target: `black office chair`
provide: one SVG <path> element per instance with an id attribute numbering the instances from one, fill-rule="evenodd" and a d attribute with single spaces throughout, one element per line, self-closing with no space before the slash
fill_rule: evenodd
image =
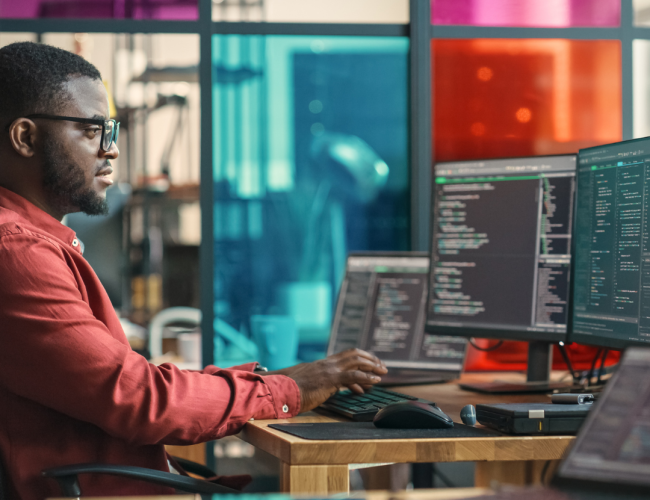
<path id="1" fill-rule="evenodd" d="M 88 473 L 113 475 L 132 478 L 163 486 L 168 486 L 189 493 L 206 493 L 239 494 L 240 491 L 199 479 L 140 467 L 92 463 L 94 464 L 79 464 L 56 467 L 42 471 L 43 476 L 56 479 L 65 497 L 78 497 L 82 495 L 78 480 L 78 475 Z M 187 472 L 206 478 L 215 476 L 214 472 L 200 464 L 176 457 L 174 458 Z M 5 500 L 2 493 L 0 489 L 0 500 Z M 0 470 L 0 488 L 2 485 L 2 478 Z"/>

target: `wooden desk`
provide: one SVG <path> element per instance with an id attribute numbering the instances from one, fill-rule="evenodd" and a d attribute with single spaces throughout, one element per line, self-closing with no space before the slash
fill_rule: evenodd
<path id="1" fill-rule="evenodd" d="M 560 460 L 574 436 L 501 436 L 495 437 L 398 440 L 345 440 L 337 441 L 307 440 L 267 427 L 274 423 L 328 422 L 345 420 L 318 410 L 291 419 L 255 421 L 248 422 L 238 437 L 276 457 L 281 461 L 281 491 L 296 494 L 330 494 L 349 491 L 349 470 L 360 464 L 376 464 L 428 462 L 453 462 L 476 461 L 475 486 L 488 487 L 495 481 L 503 483 L 521 485 L 537 483 L 544 463 L 549 460 Z M 464 405 L 494 402 L 550 402 L 549 395 L 490 396 L 461 390 L 455 381 L 444 384 L 398 387 L 393 390 L 436 402 L 455 422 L 460 422 L 460 410 Z M 490 379 L 513 379 L 522 376 L 517 374 L 465 374 L 461 380 L 466 382 Z"/>

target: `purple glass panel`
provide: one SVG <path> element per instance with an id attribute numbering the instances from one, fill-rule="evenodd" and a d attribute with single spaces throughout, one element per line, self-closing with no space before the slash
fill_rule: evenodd
<path id="1" fill-rule="evenodd" d="M 431 0 L 432 17 L 431 22 L 435 25 L 501 26 L 508 27 L 614 27 L 620 25 L 620 0 L 460 0 Z"/>
<path id="2" fill-rule="evenodd" d="M 19 0 L 0 0 L 0 18 L 107 18 L 130 19 L 177 20 L 198 20 L 198 0 Z"/>

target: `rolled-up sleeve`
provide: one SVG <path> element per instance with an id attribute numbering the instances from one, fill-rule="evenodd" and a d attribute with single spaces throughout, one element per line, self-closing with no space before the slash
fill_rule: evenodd
<path id="1" fill-rule="evenodd" d="M 210 440 L 238 432 L 249 419 L 284 418 L 296 415 L 300 408 L 300 392 L 294 380 L 280 375 L 262 377 L 248 369 L 223 369 L 208 367 L 201 372 L 184 371 L 170 364 L 155 366 L 112 335 L 105 324 L 97 319 L 79 288 L 78 280 L 60 248 L 45 238 L 22 233 L 0 236 L 0 382 L 8 391 L 77 419 L 94 424 L 108 434 L 135 444 L 191 444 Z"/>

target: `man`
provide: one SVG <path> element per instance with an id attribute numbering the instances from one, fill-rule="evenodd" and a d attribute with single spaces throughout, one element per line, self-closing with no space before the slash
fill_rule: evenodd
<path id="1" fill-rule="evenodd" d="M 386 368 L 376 357 L 356 349 L 314 363 L 303 364 L 262 377 L 253 372 L 254 364 L 223 371 L 211 365 L 200 372 L 181 371 L 172 365 L 154 366 L 130 349 L 108 297 L 88 263 L 83 259 L 81 245 L 72 230 L 60 224 L 64 214 L 81 211 L 95 216 L 106 212 L 105 191 L 111 184 L 111 160 L 117 158 L 116 124 L 110 120 L 107 95 L 97 68 L 76 55 L 49 46 L 21 42 L 0 49 L 0 293 L 0 458 L 8 475 L 10 499 L 36 500 L 61 494 L 52 480 L 40 477 L 41 469 L 61 465 L 89 462 L 121 464 L 168 470 L 163 444 L 195 444 L 238 432 L 249 419 L 287 418 L 316 407 L 342 386 L 358 391 L 379 381 Z M 81 476 L 84 495 L 154 494 L 169 493 L 169 489 L 109 476 Z"/>

